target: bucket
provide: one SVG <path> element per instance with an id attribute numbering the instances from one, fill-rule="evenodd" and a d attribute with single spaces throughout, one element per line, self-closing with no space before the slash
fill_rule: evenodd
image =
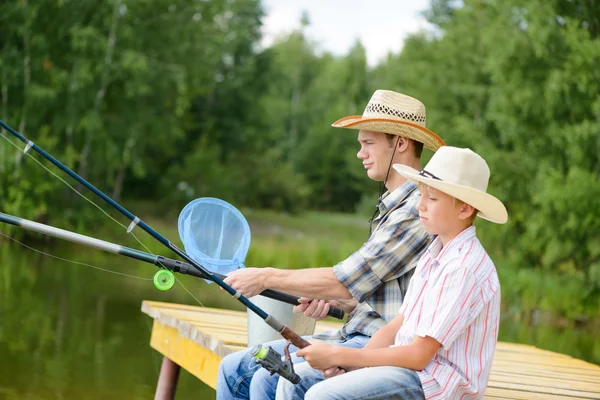
<path id="1" fill-rule="evenodd" d="M 305 316 L 301 313 L 293 313 L 293 305 L 259 295 L 249 299 L 260 308 L 299 335 L 302 336 L 312 335 L 314 332 L 316 320 Z M 247 320 L 248 330 L 248 347 L 250 347 L 276 340 L 283 339 L 281 335 L 267 324 L 263 319 L 250 310 L 248 310 Z"/>

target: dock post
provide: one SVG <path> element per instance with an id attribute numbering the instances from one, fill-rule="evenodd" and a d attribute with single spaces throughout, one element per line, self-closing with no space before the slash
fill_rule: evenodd
<path id="1" fill-rule="evenodd" d="M 180 366 L 165 356 L 163 359 L 158 382 L 154 400 L 174 400 L 180 370 Z"/>

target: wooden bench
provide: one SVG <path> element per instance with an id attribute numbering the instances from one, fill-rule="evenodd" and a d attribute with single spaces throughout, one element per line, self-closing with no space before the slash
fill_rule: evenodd
<path id="1" fill-rule="evenodd" d="M 228 354 L 245 348 L 247 341 L 247 314 L 244 312 L 149 301 L 143 301 L 141 310 L 154 319 L 150 345 L 164 356 L 155 399 L 173 399 L 180 366 L 213 388 L 216 387 L 217 373 L 220 360 Z M 600 399 L 600 366 L 596 365 L 565 355 L 539 349 L 534 346 L 499 342 L 497 347 L 485 399 Z M 338 329 L 342 324 L 323 321 L 319 321 L 316 326 L 315 333 Z"/>

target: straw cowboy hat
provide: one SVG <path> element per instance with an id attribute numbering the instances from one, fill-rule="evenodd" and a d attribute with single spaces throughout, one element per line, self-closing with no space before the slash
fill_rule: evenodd
<path id="1" fill-rule="evenodd" d="M 434 154 L 423 170 L 419 171 L 402 164 L 394 164 L 393 168 L 401 175 L 412 181 L 421 182 L 460 200 L 472 206 L 479 211 L 478 216 L 489 221 L 500 224 L 506 223 L 508 219 L 507 210 L 501 201 L 486 192 L 490 175 L 489 167 L 483 158 L 471 150 L 447 146 L 443 146 Z"/>
<path id="2" fill-rule="evenodd" d="M 350 116 L 340 119 L 332 124 L 333 127 L 352 129 L 361 129 L 397 135 L 409 138 L 424 144 L 425 148 L 435 151 L 446 143 L 433 132 L 426 128 L 426 115 L 425 106 L 415 98 L 387 90 L 376 90 L 365 109 L 362 116 Z"/>

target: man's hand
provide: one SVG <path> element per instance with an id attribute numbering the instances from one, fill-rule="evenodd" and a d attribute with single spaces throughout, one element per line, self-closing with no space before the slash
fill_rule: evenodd
<path id="1" fill-rule="evenodd" d="M 328 300 L 315 300 L 303 297 L 302 297 L 297 301 L 301 304 L 294 306 L 293 311 L 295 313 L 303 313 L 307 317 L 312 318 L 316 320 L 321 320 L 327 317 L 329 311 L 331 306 Z"/>
<path id="2" fill-rule="evenodd" d="M 300 304 L 294 307 L 293 311 L 296 313 L 304 313 L 305 316 L 320 320 L 326 318 L 331 307 L 343 308 L 347 315 L 352 312 L 358 303 L 356 299 L 353 298 L 349 300 L 321 300 L 302 297 L 298 300 Z"/>
<path id="3" fill-rule="evenodd" d="M 246 297 L 252 297 L 259 294 L 266 289 L 263 285 L 264 283 L 264 276 L 267 270 L 266 268 L 245 268 L 230 272 L 224 282 L 239 292 Z"/>

